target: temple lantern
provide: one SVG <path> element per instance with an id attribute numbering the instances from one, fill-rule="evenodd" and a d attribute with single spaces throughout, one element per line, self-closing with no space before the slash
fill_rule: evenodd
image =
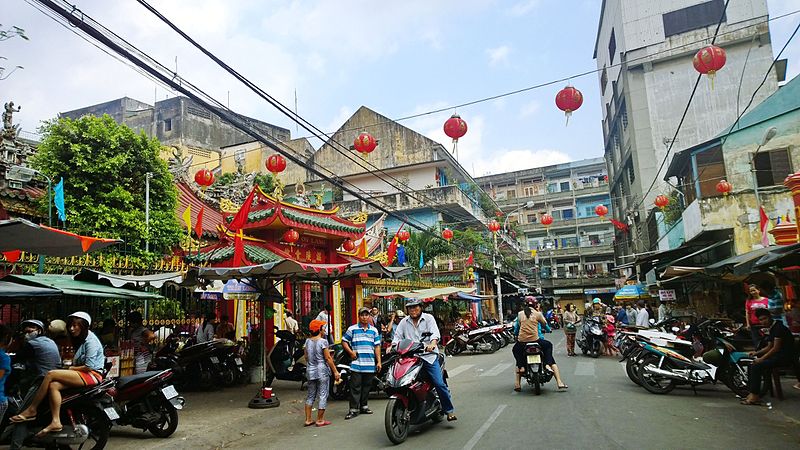
<path id="1" fill-rule="evenodd" d="M 278 153 L 272 155 L 268 158 L 266 162 L 266 166 L 267 170 L 275 175 L 285 170 L 287 164 L 285 158 Z"/>
<path id="2" fill-rule="evenodd" d="M 442 232 L 442 237 L 449 242 L 453 237 L 453 231 L 448 228 L 445 228 Z"/>
<path id="3" fill-rule="evenodd" d="M 355 248 L 355 244 L 352 240 L 348 239 L 346 239 L 342 244 L 342 248 L 347 252 L 352 252 Z"/>
<path id="4" fill-rule="evenodd" d="M 557 107 L 564 112 L 567 120 L 567 124 L 572 113 L 581 107 L 583 100 L 582 93 L 577 89 L 571 86 L 567 86 L 556 94 L 555 102 Z"/>
<path id="5" fill-rule="evenodd" d="M 732 191 L 732 184 L 723 179 L 718 182 L 716 186 L 716 191 L 726 196 Z"/>
<path id="6" fill-rule="evenodd" d="M 466 122 L 457 114 L 453 114 L 444 124 L 443 128 L 446 135 L 452 139 L 454 143 L 457 143 L 458 139 L 462 137 L 466 134 L 468 128 Z"/>
<path id="7" fill-rule="evenodd" d="M 716 72 L 720 70 L 726 63 L 726 53 L 724 49 L 714 45 L 709 45 L 699 50 L 695 55 L 693 59 L 693 63 L 694 67 L 699 73 L 707 75 L 710 79 L 713 87 L 713 83 Z"/>
<path id="8" fill-rule="evenodd" d="M 550 226 L 553 222 L 554 221 L 553 217 L 549 214 L 543 214 L 540 219 L 540 223 L 545 226 Z"/>
<path id="9" fill-rule="evenodd" d="M 370 153 L 375 150 L 377 146 L 377 142 L 375 138 L 370 134 L 366 132 L 361 132 L 354 140 L 353 146 L 362 156 L 366 157 Z"/>
<path id="10" fill-rule="evenodd" d="M 292 229 L 288 229 L 283 235 L 282 240 L 290 244 L 293 244 L 299 240 L 299 234 L 296 230 Z"/>
<path id="11" fill-rule="evenodd" d="M 608 208 L 604 205 L 601 204 L 596 206 L 594 210 L 596 215 L 603 217 L 608 213 Z"/>
<path id="12" fill-rule="evenodd" d="M 498 221 L 494 220 L 490 220 L 487 226 L 489 230 L 493 233 L 495 233 L 499 231 L 501 227 Z"/>
<path id="13" fill-rule="evenodd" d="M 404 242 L 410 239 L 410 232 L 406 230 L 400 230 L 397 234 L 398 239 L 402 242 Z"/>
<path id="14" fill-rule="evenodd" d="M 196 172 L 194 179 L 196 183 L 200 186 L 202 190 L 204 190 L 215 182 L 215 178 L 213 174 L 210 170 L 206 169 L 201 169 Z"/>
<path id="15" fill-rule="evenodd" d="M 655 198 L 654 202 L 655 206 L 656 206 L 662 210 L 669 204 L 669 199 L 670 198 L 665 195 L 659 195 Z"/>

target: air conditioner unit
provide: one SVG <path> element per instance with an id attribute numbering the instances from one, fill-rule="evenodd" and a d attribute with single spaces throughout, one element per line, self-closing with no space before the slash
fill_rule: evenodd
<path id="1" fill-rule="evenodd" d="M 8 186 L 9 188 L 14 189 L 23 189 L 23 184 L 21 181 L 13 180 L 7 180 Z"/>

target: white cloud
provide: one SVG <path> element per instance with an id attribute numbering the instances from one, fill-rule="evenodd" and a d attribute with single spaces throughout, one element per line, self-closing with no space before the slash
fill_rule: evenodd
<path id="1" fill-rule="evenodd" d="M 514 16 L 523 16 L 527 14 L 537 8 L 541 4 L 540 0 L 526 0 L 515 3 L 509 10 L 509 13 Z"/>
<path id="2" fill-rule="evenodd" d="M 505 45 L 494 48 L 487 49 L 486 52 L 489 58 L 489 66 L 496 66 L 502 64 L 506 64 L 508 61 L 508 57 L 511 51 L 511 48 Z"/>
<path id="3" fill-rule="evenodd" d="M 533 100 L 523 105 L 520 111 L 520 117 L 525 118 L 530 117 L 538 112 L 541 106 L 539 102 L 535 100 Z"/>
<path id="4" fill-rule="evenodd" d="M 558 150 L 544 149 L 533 150 L 529 149 L 513 150 L 499 149 L 492 152 L 491 157 L 480 158 L 475 164 L 475 171 L 478 173 L 472 173 L 473 176 L 480 176 L 521 170 L 558 164 L 568 162 L 572 160 L 570 156 Z M 473 172 L 471 166 L 469 171 Z"/>

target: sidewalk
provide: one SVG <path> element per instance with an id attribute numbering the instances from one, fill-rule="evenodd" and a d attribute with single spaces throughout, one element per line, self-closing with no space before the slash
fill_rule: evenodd
<path id="1" fill-rule="evenodd" d="M 299 390 L 300 382 L 288 382 L 276 380 L 272 386 L 281 403 L 279 407 L 264 409 L 250 409 L 247 405 L 259 389 L 259 384 L 252 384 L 209 392 L 190 392 L 180 393 L 186 398 L 186 405 L 179 415 L 179 426 L 174 435 L 165 439 L 156 438 L 149 433 L 130 427 L 113 427 L 108 448 L 138 450 L 163 448 L 168 449 L 187 448 L 235 448 L 237 440 L 253 435 L 253 430 L 258 430 L 259 436 L 265 436 L 265 448 L 270 436 L 276 433 L 291 434 L 303 431 L 305 390 Z M 347 402 L 337 401 L 330 401 L 328 414 L 335 420 L 342 420 L 348 407 Z"/>

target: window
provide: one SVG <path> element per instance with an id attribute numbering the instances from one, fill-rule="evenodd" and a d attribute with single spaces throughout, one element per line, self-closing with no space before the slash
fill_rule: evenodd
<path id="1" fill-rule="evenodd" d="M 508 190 L 506 194 L 506 198 L 511 199 L 516 198 L 516 191 L 514 190 Z"/>
<path id="2" fill-rule="evenodd" d="M 609 41 L 608 47 L 610 64 L 614 64 L 614 58 L 616 51 L 616 46 L 615 33 L 613 28 L 611 34 Z"/>
<path id="3" fill-rule="evenodd" d="M 562 210 L 561 213 L 562 219 L 566 220 L 569 219 L 573 219 L 574 217 L 574 213 L 573 209 L 564 209 L 566 210 Z"/>
<path id="4" fill-rule="evenodd" d="M 548 183 L 547 188 L 547 192 L 550 193 L 555 193 L 559 192 L 558 189 L 558 184 L 556 183 Z"/>
<path id="5" fill-rule="evenodd" d="M 700 194 L 700 198 L 708 198 L 723 195 L 716 191 L 716 184 L 721 180 L 726 178 L 726 173 L 722 151 L 720 147 L 716 147 L 709 150 L 704 151 L 695 155 L 697 167 L 697 178 L 699 178 Z M 694 179 L 691 179 L 692 185 L 694 185 Z"/>
<path id="6" fill-rule="evenodd" d="M 718 23 L 721 17 L 725 22 L 725 2 L 722 0 L 713 0 L 667 13 L 662 15 L 665 37 L 668 37 L 689 31 L 707 27 Z"/>
<path id="7" fill-rule="evenodd" d="M 524 188 L 524 194 L 526 197 L 530 197 L 535 195 L 536 193 L 535 187 L 533 186 L 529 186 Z"/>
<path id="8" fill-rule="evenodd" d="M 163 125 L 164 132 L 168 132 L 172 130 L 172 122 L 171 118 L 169 118 L 164 120 Z"/>
<path id="9" fill-rule="evenodd" d="M 755 156 L 754 162 L 756 173 L 757 183 L 759 187 L 782 185 L 784 179 L 793 172 L 789 156 L 788 149 L 780 149 L 767 152 L 761 152 Z"/>
<path id="10" fill-rule="evenodd" d="M 601 73 L 600 81 L 601 87 L 601 92 L 603 96 L 605 93 L 606 86 L 608 81 L 607 70 L 605 66 L 604 67 Z"/>
<path id="11" fill-rule="evenodd" d="M 627 129 L 628 125 L 628 117 L 625 100 L 621 102 L 620 110 L 619 115 L 620 113 L 622 123 L 624 129 Z"/>
<path id="12" fill-rule="evenodd" d="M 629 183 L 629 184 L 633 184 L 636 178 L 635 170 L 632 163 L 630 161 L 627 166 L 628 171 Z"/>
<path id="13" fill-rule="evenodd" d="M 601 243 L 600 236 L 598 235 L 589 235 L 588 237 L 589 245 L 594 246 L 600 245 Z"/>
<path id="14" fill-rule="evenodd" d="M 528 214 L 527 217 L 527 222 L 531 224 L 534 224 L 538 222 L 538 219 L 536 214 Z"/>
<path id="15" fill-rule="evenodd" d="M 567 180 L 567 182 L 561 182 L 560 185 L 560 192 L 566 192 L 570 191 L 570 184 Z"/>
<path id="16" fill-rule="evenodd" d="M 594 211 L 594 207 L 590 206 L 586 206 L 585 209 L 585 216 L 587 217 L 591 217 L 596 215 Z"/>

